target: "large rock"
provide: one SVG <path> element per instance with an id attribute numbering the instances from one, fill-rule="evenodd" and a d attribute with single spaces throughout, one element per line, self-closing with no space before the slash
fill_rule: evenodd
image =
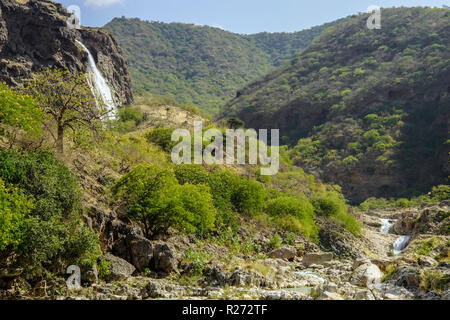
<path id="1" fill-rule="evenodd" d="M 361 265 L 356 268 L 353 273 L 351 279 L 351 283 L 355 285 L 370 287 L 370 286 L 381 283 L 382 277 L 383 279 L 383 274 L 377 265 L 373 264 L 369 262 Z"/>
<path id="2" fill-rule="evenodd" d="M 112 281 L 121 281 L 125 280 L 131 276 L 135 270 L 136 270 L 134 266 L 129 263 L 125 260 L 121 258 L 115 256 L 109 253 L 107 253 L 104 259 L 110 263 L 109 273 L 110 272 L 107 276 L 107 280 Z"/>
<path id="3" fill-rule="evenodd" d="M 163 274 L 169 274 L 177 270 L 178 263 L 178 259 L 176 251 L 172 244 L 167 243 L 160 241 L 153 243 L 153 258 L 155 270 Z"/>
<path id="4" fill-rule="evenodd" d="M 314 264 L 318 265 L 322 265 L 327 262 L 331 261 L 333 258 L 333 254 L 331 253 L 307 253 L 303 258 L 303 264 L 307 267 Z"/>
<path id="5" fill-rule="evenodd" d="M 126 244 L 130 254 L 131 262 L 139 271 L 143 271 L 148 268 L 151 261 L 154 255 L 154 247 L 151 241 L 145 238 L 135 234 L 129 234 L 126 238 Z"/>
<path id="6" fill-rule="evenodd" d="M 26 1 L 0 0 L 0 81 L 4 81 L 11 85 L 16 86 L 32 78 L 33 74 L 43 68 L 54 67 L 66 68 L 72 72 L 87 72 L 87 53 L 77 45 L 75 40 L 82 41 L 92 54 L 97 66 L 113 89 L 116 100 L 120 105 L 133 103 L 133 98 L 131 90 L 131 83 L 127 63 L 120 48 L 110 33 L 102 29 L 94 28 L 68 29 L 67 22 L 70 15 L 62 5 L 56 2 L 48 0 L 32 0 Z"/>
<path id="7" fill-rule="evenodd" d="M 271 258 L 278 259 L 283 259 L 290 260 L 294 259 L 297 255 L 297 249 L 291 246 L 286 246 L 279 248 L 272 251 L 267 255 Z"/>

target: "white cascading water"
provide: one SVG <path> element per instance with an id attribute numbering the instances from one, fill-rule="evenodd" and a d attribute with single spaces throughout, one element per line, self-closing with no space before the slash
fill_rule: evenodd
<path id="1" fill-rule="evenodd" d="M 393 224 L 390 219 L 381 219 L 382 225 L 380 231 L 381 233 L 385 234 L 389 234 L 389 232 Z"/>
<path id="2" fill-rule="evenodd" d="M 403 250 L 408 244 L 411 238 L 411 236 L 400 236 L 396 241 L 393 246 L 394 248 L 394 255 L 396 256 L 400 255 Z M 389 234 L 390 230 L 394 223 L 393 224 L 392 220 L 386 219 L 381 219 L 382 225 L 380 231 L 381 233 L 385 234 Z"/>
<path id="3" fill-rule="evenodd" d="M 88 55 L 88 82 L 95 97 L 98 99 L 100 98 L 106 106 L 110 112 L 108 114 L 108 119 L 115 119 L 117 114 L 117 108 L 113 99 L 111 90 L 106 81 L 97 67 L 94 59 L 92 55 L 85 45 L 77 40 L 76 41 L 83 49 Z"/>
<path id="4" fill-rule="evenodd" d="M 396 256 L 400 255 L 402 251 L 408 244 L 411 238 L 411 236 L 400 236 L 394 244 L 394 255 Z"/>

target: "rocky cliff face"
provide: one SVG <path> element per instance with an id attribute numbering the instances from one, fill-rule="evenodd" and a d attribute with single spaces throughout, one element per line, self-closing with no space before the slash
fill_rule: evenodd
<path id="1" fill-rule="evenodd" d="M 87 54 L 83 49 L 76 45 L 76 40 L 82 41 L 89 50 L 96 61 L 97 66 L 114 90 L 116 100 L 120 104 L 129 104 L 133 102 L 133 97 L 131 91 L 131 83 L 127 63 L 120 48 L 114 39 L 107 31 L 95 28 L 69 29 L 66 22 L 70 15 L 61 4 L 48 0 L 32 0 L 28 1 L 0 0 L 0 81 L 4 81 L 11 85 L 16 86 L 31 78 L 33 74 L 44 68 L 55 67 L 66 68 L 73 72 L 86 72 L 87 66 Z"/>

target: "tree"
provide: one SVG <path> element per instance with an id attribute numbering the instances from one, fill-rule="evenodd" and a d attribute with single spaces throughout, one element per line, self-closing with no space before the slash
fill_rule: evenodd
<path id="1" fill-rule="evenodd" d="M 52 132 L 51 128 L 47 127 L 55 141 L 58 154 L 62 155 L 64 152 L 64 132 L 66 128 L 71 128 L 75 133 L 80 126 L 87 127 L 95 131 L 102 117 L 108 113 L 102 105 L 97 105 L 86 78 L 84 74 L 75 74 L 63 69 L 53 68 L 55 69 L 47 69 L 37 75 L 29 84 L 27 88 L 41 109 L 55 121 L 56 129 L 56 135 Z"/>
<path id="2" fill-rule="evenodd" d="M 5 84 L 0 83 L 0 136 L 5 136 L 12 137 L 11 127 L 24 130 L 27 134 L 38 135 L 42 132 L 42 127 L 43 114 L 36 104 L 32 97 L 21 92 L 12 90 Z"/>

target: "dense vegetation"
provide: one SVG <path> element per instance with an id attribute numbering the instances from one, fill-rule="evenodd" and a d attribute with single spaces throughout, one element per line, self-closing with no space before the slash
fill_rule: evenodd
<path id="1" fill-rule="evenodd" d="M 235 96 L 237 89 L 267 72 L 273 67 L 283 63 L 297 52 L 307 47 L 329 24 L 294 33 L 284 33 L 245 35 L 234 34 L 217 28 L 177 23 L 146 22 L 136 19 L 116 18 L 105 26 L 118 40 L 128 59 L 134 89 L 138 94 L 149 93 L 169 97 L 182 104 L 197 105 L 204 111 L 215 112 L 227 101 Z"/>
<path id="2" fill-rule="evenodd" d="M 448 82 L 450 78 L 450 18 L 449 9 L 427 8 L 398 8 L 383 10 L 383 25 L 381 30 L 370 30 L 365 27 L 368 15 L 361 14 L 327 29 L 308 48 L 298 55 L 287 65 L 253 83 L 240 91 L 241 95 L 229 103 L 222 117 L 227 118 L 239 117 L 250 128 L 281 128 L 282 142 L 294 146 L 290 156 L 293 163 L 319 175 L 327 181 L 332 181 L 342 186 L 346 195 L 355 201 L 362 201 L 371 196 L 387 197 L 394 196 L 408 196 L 429 191 L 433 185 L 445 183 L 448 176 L 448 124 L 450 100 Z"/>
<path id="3" fill-rule="evenodd" d="M 226 167 L 191 165 L 175 165 L 168 163 L 173 145 L 171 138 L 172 129 L 160 127 L 137 135 L 133 133 L 133 140 L 142 139 L 148 143 L 158 146 L 165 155 L 167 163 L 155 165 L 137 165 L 112 186 L 113 203 L 122 215 L 130 217 L 142 225 L 148 237 L 155 237 L 164 232 L 170 227 L 191 234 L 196 234 L 205 237 L 237 229 L 240 219 L 256 219 L 286 232 L 301 234 L 314 241 L 318 240 L 318 227 L 315 221 L 317 215 L 337 221 L 342 226 L 356 235 L 360 233 L 359 223 L 347 211 L 346 199 L 339 193 L 339 187 L 323 185 L 301 170 L 286 163 L 283 172 L 271 179 L 260 176 L 258 167 L 251 168 L 246 177 L 238 174 L 233 167 Z"/>

